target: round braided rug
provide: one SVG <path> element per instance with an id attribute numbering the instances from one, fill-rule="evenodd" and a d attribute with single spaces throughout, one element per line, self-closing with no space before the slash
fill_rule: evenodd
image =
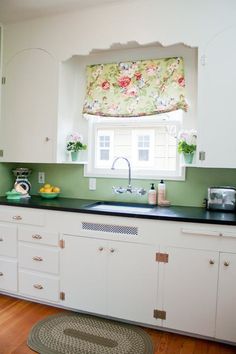
<path id="1" fill-rule="evenodd" d="M 38 322 L 32 329 L 28 338 L 28 346 L 35 351 L 41 354 L 153 354 L 153 346 L 149 335 L 141 329 L 135 326 L 121 323 L 88 315 L 71 313 L 52 315 Z"/>

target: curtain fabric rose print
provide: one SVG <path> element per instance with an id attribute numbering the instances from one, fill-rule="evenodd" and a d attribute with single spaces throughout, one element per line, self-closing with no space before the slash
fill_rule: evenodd
<path id="1" fill-rule="evenodd" d="M 184 67 L 183 58 L 177 57 L 172 58 L 145 60 L 139 60 L 141 61 L 103 64 L 99 64 L 87 66 L 87 89 L 83 112 L 92 115 L 112 117 L 131 117 L 151 115 L 173 111 L 179 109 L 187 110 L 187 104 L 185 98 L 185 90 Z"/>

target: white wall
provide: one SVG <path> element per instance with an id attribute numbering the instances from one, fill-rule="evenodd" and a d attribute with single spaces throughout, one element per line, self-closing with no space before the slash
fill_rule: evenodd
<path id="1" fill-rule="evenodd" d="M 203 46 L 213 36 L 225 28 L 235 24 L 236 12 L 236 0 L 230 0 L 135 0 L 119 3 L 119 2 L 92 8 L 87 8 L 80 12 L 76 12 L 13 24 L 6 26 L 4 33 L 4 62 L 8 61 L 14 53 L 24 48 L 33 47 L 39 47 L 47 50 L 60 60 L 66 60 L 74 54 L 88 54 L 93 48 L 109 48 L 112 43 L 126 43 L 130 41 L 136 41 L 143 44 L 159 41 L 164 45 L 174 44 L 179 42 L 194 46 Z"/>
<path id="2" fill-rule="evenodd" d="M 116 50 L 121 43 L 123 48 L 128 43 L 128 48 L 134 42 L 152 47 L 154 43 L 159 42 L 164 46 L 170 46 L 167 50 L 171 51 L 171 45 L 182 43 L 195 48 L 199 48 L 201 52 L 208 42 L 216 35 L 228 27 L 235 25 L 236 11 L 236 0 L 131 0 L 124 3 L 115 3 L 88 8 L 81 11 L 21 22 L 4 26 L 3 49 L 3 67 L 18 52 L 26 48 L 43 48 L 49 52 L 60 62 L 64 62 L 74 55 L 85 56 L 96 49 L 100 50 L 112 48 Z M 192 92 L 190 94 L 191 107 L 189 111 L 186 126 L 191 125 L 196 115 L 196 71 L 189 70 L 190 76 L 190 84 Z M 63 114 L 59 115 L 59 125 L 63 124 L 66 112 L 70 107 L 70 100 L 60 107 Z M 72 127 L 74 120 L 72 116 L 78 116 L 81 105 L 78 98 L 78 104 L 70 114 L 72 119 L 67 120 Z M 76 86 L 73 92 L 74 98 L 80 90 L 78 83 L 84 80 L 79 77 Z M 196 63 L 196 51 L 192 51 L 192 63 Z M 109 60 L 117 55 L 115 51 L 109 54 Z M 81 122 L 82 130 L 86 131 L 85 122 Z M 66 97 L 63 86 L 60 93 Z M 60 136 L 59 141 L 65 141 L 64 136 Z M 65 148 L 62 143 L 61 152 Z M 62 131 L 61 126 L 57 129 Z M 71 81 L 73 81 L 72 72 Z M 195 97 L 195 101 L 191 97 Z"/>

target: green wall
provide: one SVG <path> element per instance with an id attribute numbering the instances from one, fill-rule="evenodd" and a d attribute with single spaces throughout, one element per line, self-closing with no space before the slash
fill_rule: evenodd
<path id="1" fill-rule="evenodd" d="M 0 192 L 2 196 L 7 191 L 13 187 L 14 179 L 11 169 L 14 167 L 27 167 L 32 169 L 32 173 L 29 179 L 32 185 L 32 189 L 31 194 L 36 194 L 41 186 L 37 181 L 37 173 L 40 171 L 45 172 L 46 178 L 46 182 L 60 187 L 62 191 L 61 196 L 66 197 L 87 199 L 110 200 L 147 203 L 147 195 L 142 197 L 130 195 L 116 195 L 112 193 L 112 186 L 126 185 L 127 181 L 123 179 L 97 178 L 97 187 L 96 191 L 90 191 L 88 187 L 88 178 L 83 177 L 83 165 L 67 164 L 62 165 L 54 164 L 14 164 L 2 163 L 0 166 Z M 207 196 L 207 189 L 209 186 L 228 185 L 236 187 L 236 169 L 214 169 L 192 168 L 187 168 L 185 181 L 166 181 L 167 195 L 167 199 L 171 201 L 172 205 L 202 206 L 203 199 Z M 134 179 L 132 185 L 149 189 L 150 182 L 155 182 L 156 186 L 159 180 L 138 180 Z"/>

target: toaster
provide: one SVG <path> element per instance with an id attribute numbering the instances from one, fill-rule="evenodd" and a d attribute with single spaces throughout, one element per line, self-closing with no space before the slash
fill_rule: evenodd
<path id="1" fill-rule="evenodd" d="M 234 187 L 224 186 L 226 187 L 221 186 L 223 187 L 209 187 L 208 190 L 207 209 L 211 210 L 232 211 L 236 211 L 236 190 Z"/>

